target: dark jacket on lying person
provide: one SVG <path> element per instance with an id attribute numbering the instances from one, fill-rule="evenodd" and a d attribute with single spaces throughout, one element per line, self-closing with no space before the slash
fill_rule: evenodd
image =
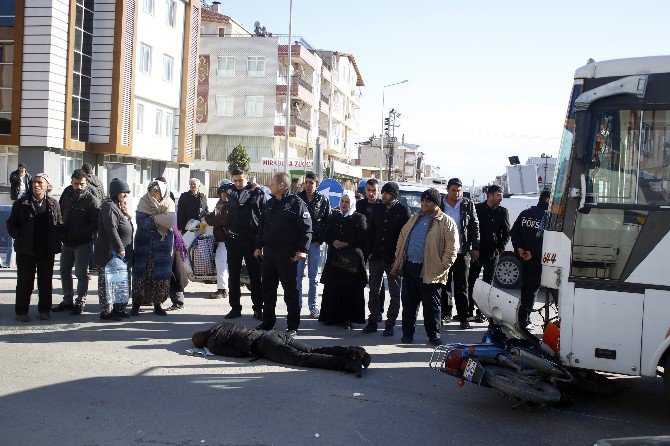
<path id="1" fill-rule="evenodd" d="M 223 356 L 239 357 L 256 356 L 280 363 L 290 365 L 343 371 L 353 373 L 360 377 L 362 376 L 362 367 L 368 367 L 370 363 L 370 355 L 361 347 L 329 347 L 313 348 L 285 333 L 252 329 L 236 323 L 223 322 L 212 326 L 209 330 L 196 332 L 192 338 L 194 346 L 198 348 L 207 347 L 212 353 Z"/>

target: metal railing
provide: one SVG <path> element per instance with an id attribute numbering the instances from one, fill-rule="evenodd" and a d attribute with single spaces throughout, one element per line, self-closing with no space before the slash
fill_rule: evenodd
<path id="1" fill-rule="evenodd" d="M 322 93 L 320 96 L 321 96 L 321 100 L 327 104 L 329 104 L 330 100 L 330 99 L 329 95 L 326 95 Z"/>

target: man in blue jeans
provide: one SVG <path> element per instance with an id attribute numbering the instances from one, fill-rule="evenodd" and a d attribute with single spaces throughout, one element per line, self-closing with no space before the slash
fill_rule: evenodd
<path id="1" fill-rule="evenodd" d="M 308 294 L 308 304 L 311 317 L 315 318 L 319 318 L 319 310 L 317 306 L 317 280 L 318 270 L 321 259 L 321 246 L 327 223 L 328 216 L 330 215 L 330 206 L 329 199 L 325 196 L 317 191 L 319 181 L 316 175 L 309 171 L 305 176 L 304 190 L 297 195 L 306 203 L 312 222 L 312 242 L 308 251 L 306 260 L 299 261 L 297 267 L 297 284 L 300 310 L 302 307 L 302 286 L 305 270 L 307 264 L 309 285 Z"/>
<path id="2" fill-rule="evenodd" d="M 73 315 L 80 315 L 86 302 L 89 281 L 88 272 L 88 265 L 93 247 L 93 238 L 98 226 L 98 217 L 100 202 L 89 190 L 85 173 L 77 168 L 71 176 L 71 185 L 66 188 L 60 198 L 60 205 L 63 218 L 64 243 L 60 259 L 60 271 L 63 293 L 63 301 L 51 309 L 55 312 L 69 311 Z M 75 301 L 74 296 L 72 272 L 73 266 L 77 280 L 77 296 Z"/>

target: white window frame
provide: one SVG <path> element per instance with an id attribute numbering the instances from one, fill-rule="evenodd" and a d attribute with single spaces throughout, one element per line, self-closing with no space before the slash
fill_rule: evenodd
<path id="1" fill-rule="evenodd" d="M 222 77 L 235 77 L 235 56 L 217 56 L 217 76 Z M 221 69 L 221 61 L 225 61 L 226 68 L 232 62 L 232 69 Z"/>
<path id="2" fill-rule="evenodd" d="M 143 133 L 144 129 L 144 105 L 142 104 L 136 104 L 135 111 L 135 131 L 140 134 Z"/>
<path id="3" fill-rule="evenodd" d="M 166 112 L 165 117 L 165 123 L 164 136 L 169 139 L 173 138 L 172 137 L 173 131 L 173 114 L 170 112 Z"/>
<path id="4" fill-rule="evenodd" d="M 245 96 L 245 117 L 263 117 L 264 101 L 264 96 Z"/>
<path id="5" fill-rule="evenodd" d="M 163 81 L 170 83 L 174 82 L 173 81 L 174 58 L 167 54 L 163 54 Z"/>
<path id="6" fill-rule="evenodd" d="M 166 0 L 166 5 L 165 24 L 173 28 L 175 27 L 176 19 L 176 14 L 177 4 L 175 0 Z"/>
<path id="7" fill-rule="evenodd" d="M 139 71 L 144 73 L 151 74 L 151 65 L 152 47 L 142 42 L 140 43 L 139 60 Z"/>
<path id="8" fill-rule="evenodd" d="M 252 77 L 261 77 L 265 76 L 265 66 L 266 58 L 263 56 L 247 56 L 247 76 Z M 262 62 L 262 71 L 258 68 Z"/>
<path id="9" fill-rule="evenodd" d="M 162 135 L 163 115 L 162 110 L 158 109 L 156 109 L 155 116 L 155 134 L 157 137 L 161 137 Z"/>
<path id="10" fill-rule="evenodd" d="M 147 13 L 153 16 L 155 8 L 154 1 L 154 0 L 142 0 L 142 10 Z"/>
<path id="11" fill-rule="evenodd" d="M 215 116 L 222 117 L 232 117 L 234 112 L 234 96 L 216 95 L 215 100 Z"/>

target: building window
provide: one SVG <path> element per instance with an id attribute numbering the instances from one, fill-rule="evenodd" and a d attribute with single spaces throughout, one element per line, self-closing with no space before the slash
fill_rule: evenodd
<path id="1" fill-rule="evenodd" d="M 168 26 L 173 27 L 175 26 L 176 16 L 176 1 L 172 0 L 166 0 L 166 13 L 165 22 Z"/>
<path id="2" fill-rule="evenodd" d="M 151 59 L 152 47 L 143 43 L 140 44 L 139 59 L 140 57 L 139 64 L 139 71 L 146 73 L 150 73 L 151 69 Z"/>
<path id="3" fill-rule="evenodd" d="M 137 133 L 143 133 L 144 127 L 144 108 L 143 104 L 137 104 L 136 106 L 135 117 L 135 128 Z"/>
<path id="4" fill-rule="evenodd" d="M 219 37 L 223 37 L 228 34 L 228 33 L 225 27 L 219 27 L 218 30 L 218 35 Z"/>
<path id="5" fill-rule="evenodd" d="M 264 100 L 263 96 L 247 96 L 245 100 L 245 116 L 250 117 L 263 117 L 263 112 Z"/>
<path id="6" fill-rule="evenodd" d="M 13 41 L 0 41 L 0 134 L 6 135 L 11 133 L 12 103 L 13 71 L 14 45 Z"/>
<path id="7" fill-rule="evenodd" d="M 10 147 L 4 146 L 0 148 L 0 185 L 9 186 L 9 177 L 12 172 L 17 169 L 18 161 L 18 147 Z"/>
<path id="8" fill-rule="evenodd" d="M 83 152 L 60 150 L 60 187 L 65 187 L 71 183 L 71 176 L 75 169 L 80 169 L 83 163 Z"/>
<path id="9" fill-rule="evenodd" d="M 167 138 L 171 138 L 173 133 L 173 114 L 169 112 L 167 112 L 165 118 L 165 125 L 164 136 Z"/>
<path id="10" fill-rule="evenodd" d="M 74 39 L 74 46 L 72 78 L 71 117 L 70 127 L 71 133 L 71 139 L 81 141 L 89 141 L 90 102 L 92 65 L 93 2 L 89 0 L 76 0 Z"/>
<path id="11" fill-rule="evenodd" d="M 155 135 L 159 137 L 162 135 L 162 122 L 163 124 L 162 110 L 156 110 L 155 119 Z"/>
<path id="12" fill-rule="evenodd" d="M 170 82 L 171 84 L 173 77 L 173 69 L 174 61 L 172 57 L 164 53 L 163 58 L 163 81 Z"/>
<path id="13" fill-rule="evenodd" d="M 247 60 L 247 75 L 253 77 L 260 77 L 265 76 L 265 57 L 257 56 L 250 56 Z"/>
<path id="14" fill-rule="evenodd" d="M 217 58 L 217 75 L 224 77 L 233 77 L 235 74 L 235 58 L 231 56 L 222 56 Z"/>
<path id="15" fill-rule="evenodd" d="M 233 117 L 234 97 L 230 96 L 223 96 L 217 95 L 215 99 L 215 105 L 216 111 L 215 109 L 216 116 Z"/>
<path id="16" fill-rule="evenodd" d="M 154 0 L 142 0 L 142 5 L 143 11 L 149 14 L 153 15 L 154 11 Z"/>

